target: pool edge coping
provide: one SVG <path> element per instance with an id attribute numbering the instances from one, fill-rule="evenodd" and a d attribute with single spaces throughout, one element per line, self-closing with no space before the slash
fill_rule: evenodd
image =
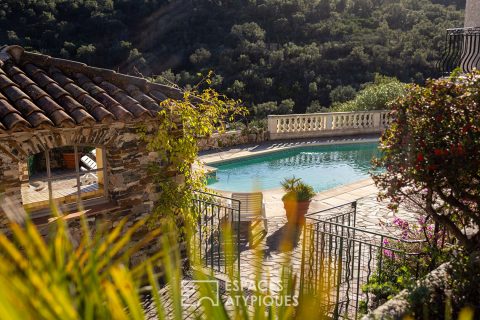
<path id="1" fill-rule="evenodd" d="M 231 156 L 227 159 L 215 160 L 208 160 L 208 158 L 214 158 L 216 155 L 206 155 L 198 157 L 198 159 L 203 166 L 211 167 L 213 165 L 227 162 L 244 158 L 250 158 L 255 156 L 264 155 L 272 153 L 278 152 L 290 149 L 295 149 L 303 147 L 318 146 L 338 145 L 353 144 L 365 144 L 375 142 L 379 142 L 379 137 L 375 138 L 370 138 L 351 140 L 340 140 L 336 141 L 334 140 L 315 142 L 303 142 L 296 145 L 279 146 L 271 149 L 255 151 L 253 150 L 243 149 L 237 152 L 232 152 Z M 258 144 L 262 146 L 262 143 Z M 223 151 L 227 153 L 229 151 Z"/>

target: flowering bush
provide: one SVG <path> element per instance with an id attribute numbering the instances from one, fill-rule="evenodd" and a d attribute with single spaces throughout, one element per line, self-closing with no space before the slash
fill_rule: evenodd
<path id="1" fill-rule="evenodd" d="M 440 230 L 433 224 L 423 217 L 419 218 L 416 224 L 395 216 L 391 224 L 391 233 L 397 235 L 399 238 L 383 238 L 381 247 L 377 255 L 377 271 L 362 288 L 363 292 L 374 295 L 369 300 L 369 305 L 364 302 L 362 306 L 364 313 L 369 309 L 374 309 L 406 288 L 411 288 L 416 284 L 414 280 L 425 275 L 447 259 L 448 253 L 444 246 L 447 240 L 448 235 L 444 230 Z"/>
<path id="2" fill-rule="evenodd" d="M 454 74 L 449 78 L 428 81 L 425 87 L 410 86 L 406 94 L 392 105 L 392 122 L 381 138 L 382 156 L 376 163 L 387 170 L 374 176 L 375 183 L 382 191 L 379 198 L 390 198 L 392 208 L 396 208 L 400 202 L 410 202 L 439 224 L 446 227 L 459 241 L 463 246 L 469 249 L 480 248 L 480 71 L 471 74 L 461 75 Z"/>

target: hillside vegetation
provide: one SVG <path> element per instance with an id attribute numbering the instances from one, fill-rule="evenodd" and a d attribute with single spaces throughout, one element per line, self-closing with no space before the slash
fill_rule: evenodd
<path id="1" fill-rule="evenodd" d="M 209 70 L 215 71 L 213 86 L 235 98 L 241 98 L 253 110 L 255 105 L 267 104 L 298 112 L 336 105 L 352 99 L 374 79 L 376 73 L 397 78 L 401 81 L 422 83 L 426 78 L 436 75 L 435 64 L 443 50 L 446 28 L 462 26 L 464 1 L 458 0 L 213 0 L 98 0 L 5 0 L 0 3 L 0 43 L 15 44 L 56 56 L 84 61 L 90 64 L 144 76 L 156 76 L 155 81 L 177 83 L 182 86 L 194 83 Z"/>

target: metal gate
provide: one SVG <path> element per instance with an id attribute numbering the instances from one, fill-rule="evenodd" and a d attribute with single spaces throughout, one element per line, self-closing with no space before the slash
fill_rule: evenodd
<path id="1" fill-rule="evenodd" d="M 418 261 L 419 253 L 409 252 L 408 247 L 422 241 L 407 241 L 356 227 L 356 201 L 342 206 L 308 215 L 304 230 L 300 284 L 300 298 L 305 295 L 321 297 L 322 307 L 328 315 L 335 319 L 342 318 L 356 319 L 359 314 L 359 303 L 363 300 L 368 306 L 371 295 L 362 291 L 362 286 L 367 283 L 373 275 L 381 275 L 385 257 L 396 259 L 413 259 Z M 394 245 L 403 242 L 404 246 Z M 399 247 L 407 249 L 401 251 Z"/>
<path id="2" fill-rule="evenodd" d="M 240 201 L 210 193 L 196 191 L 193 203 L 193 208 L 196 212 L 198 219 L 196 232 L 194 238 L 193 249 L 194 253 L 204 266 L 221 273 L 225 273 L 232 267 L 240 270 L 239 248 L 240 228 Z M 231 235 L 225 236 L 226 227 L 231 231 Z M 226 250 L 227 247 L 232 248 L 232 251 Z"/>

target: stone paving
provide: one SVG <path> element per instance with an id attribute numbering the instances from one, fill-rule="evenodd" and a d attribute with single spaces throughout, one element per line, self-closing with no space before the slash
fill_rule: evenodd
<path id="1" fill-rule="evenodd" d="M 294 271 L 300 274 L 302 242 L 303 239 L 301 230 L 294 230 L 286 224 L 286 218 L 281 216 L 273 216 L 268 218 L 268 235 L 260 242 L 256 248 L 247 247 L 242 251 L 240 256 L 241 264 L 241 275 L 244 282 L 249 283 L 255 278 L 259 268 L 265 277 L 267 277 L 273 282 L 278 282 L 281 278 L 281 266 L 286 265 L 291 261 Z M 395 216 L 387 207 L 385 203 L 377 202 L 375 194 L 369 196 L 358 200 L 357 205 L 356 226 L 372 232 L 394 235 L 394 228 L 390 227 L 394 217 L 400 217 L 412 222 L 416 221 L 415 215 L 402 208 Z M 332 212 L 328 210 L 324 212 L 324 217 L 330 216 Z M 259 254 L 263 259 L 258 259 Z"/>
<path id="2" fill-rule="evenodd" d="M 286 217 L 279 215 L 273 215 L 268 218 L 268 233 L 252 247 L 246 242 L 242 242 L 240 246 L 240 269 L 241 281 L 247 295 L 254 290 L 255 281 L 260 271 L 261 277 L 273 294 L 278 293 L 279 285 L 284 285 L 282 274 L 283 266 L 287 267 L 292 266 L 293 272 L 300 276 L 303 237 L 302 230 L 290 227 L 286 222 Z M 387 208 L 386 203 L 377 202 L 375 193 L 357 200 L 356 226 L 372 232 L 391 234 L 393 230 L 390 226 L 395 216 L 411 221 L 416 221 L 415 214 L 411 213 L 406 209 L 402 209 L 395 215 Z M 182 311 L 184 319 L 197 319 L 202 308 L 197 305 L 198 298 L 198 290 L 194 290 L 196 285 L 187 276 L 182 284 L 182 290 L 184 298 Z M 174 318 L 174 311 L 173 302 L 168 296 L 168 287 L 161 289 L 162 300 L 167 317 Z M 219 276 L 219 299 L 225 302 L 228 298 L 225 289 L 226 277 Z M 153 319 L 157 317 L 152 301 L 147 299 L 146 307 L 148 318 Z M 326 218 L 341 211 L 331 209 L 318 213 L 317 217 Z M 320 197 L 317 201 L 322 201 Z"/>

